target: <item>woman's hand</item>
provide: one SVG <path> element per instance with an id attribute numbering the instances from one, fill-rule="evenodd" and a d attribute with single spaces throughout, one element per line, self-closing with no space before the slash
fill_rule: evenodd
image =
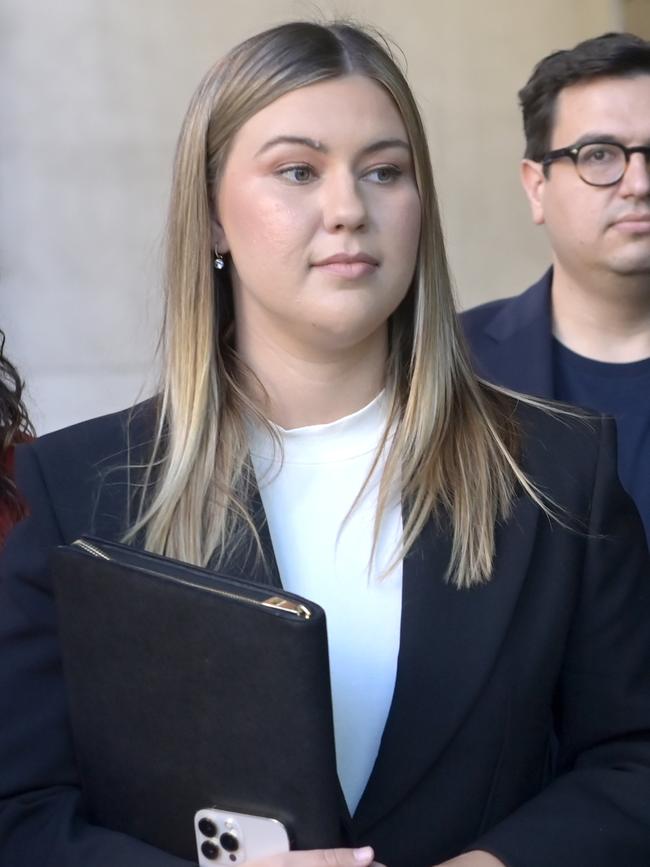
<path id="1" fill-rule="evenodd" d="M 370 867 L 373 863 L 374 853 L 371 847 L 364 847 L 355 849 L 346 848 L 300 851 L 285 853 L 249 862 L 249 867 Z"/>
<path id="2" fill-rule="evenodd" d="M 436 867 L 506 867 L 501 860 L 486 852 L 478 850 L 475 850 L 441 863 Z"/>
<path id="3" fill-rule="evenodd" d="M 383 867 L 373 860 L 375 854 L 370 846 L 356 849 L 343 848 L 302 851 L 295 851 L 249 862 L 249 867 Z M 440 864 L 436 867 L 507 867 L 498 858 L 484 851 L 474 850 Z"/>

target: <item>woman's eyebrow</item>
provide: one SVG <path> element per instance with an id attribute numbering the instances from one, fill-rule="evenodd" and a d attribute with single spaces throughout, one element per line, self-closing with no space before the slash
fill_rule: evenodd
<path id="1" fill-rule="evenodd" d="M 329 153 L 329 148 L 321 142 L 308 137 L 288 135 L 279 135 L 269 140 L 262 145 L 254 156 L 259 156 L 268 150 L 280 144 L 291 144 L 304 146 L 322 153 Z M 410 154 L 410 147 L 407 141 L 400 138 L 389 138 L 375 141 L 361 149 L 360 154 L 365 155 L 386 149 L 397 147 L 407 150 Z"/>
<path id="2" fill-rule="evenodd" d="M 307 137 L 288 135 L 281 135 L 273 138 L 266 142 L 255 154 L 256 157 L 260 155 L 278 144 L 295 144 L 302 145 L 320 152 L 327 153 L 329 149 L 320 142 Z"/>
<path id="3" fill-rule="evenodd" d="M 410 154 L 411 150 L 410 146 L 407 141 L 399 138 L 392 138 L 388 139 L 383 139 L 372 143 L 362 149 L 361 154 L 365 155 L 379 151 L 396 147 L 404 149 Z"/>

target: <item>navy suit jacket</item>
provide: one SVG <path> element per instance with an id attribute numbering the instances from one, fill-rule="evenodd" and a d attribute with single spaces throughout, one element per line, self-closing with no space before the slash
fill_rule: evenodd
<path id="1" fill-rule="evenodd" d="M 553 366 L 553 339 L 551 313 L 551 291 L 552 269 L 549 269 L 540 280 L 518 296 L 489 302 L 466 311 L 460 316 L 477 372 L 487 380 L 519 392 L 550 399 L 554 399 Z"/>
<path id="2" fill-rule="evenodd" d="M 369 842 L 387 867 L 426 867 L 474 847 L 492 852 L 510 867 L 647 867 L 650 862 L 650 564 L 638 514 L 616 479 L 614 429 L 610 422 L 564 419 L 512 402 L 523 432 L 522 464 L 532 480 L 564 510 L 562 521 L 549 520 L 529 497 L 518 494 L 511 517 L 496 526 L 496 557 L 490 582 L 461 592 L 443 580 L 450 554 L 450 536 L 443 526 L 431 522 L 404 561 L 401 636 L 395 690 L 377 760 L 355 816 L 342 816 L 352 843 Z M 184 863 L 135 839 L 94 825 L 84 806 L 69 725 L 48 559 L 51 549 L 88 532 L 110 539 L 119 538 L 129 520 L 129 464 L 144 460 L 151 442 L 150 406 L 144 405 L 131 419 L 123 412 L 46 436 L 18 450 L 18 480 L 31 512 L 10 536 L 0 564 L 0 867 L 180 867 Z M 262 582 L 278 580 L 252 564 L 230 564 L 229 569 Z"/>
<path id="3" fill-rule="evenodd" d="M 539 281 L 517 296 L 486 303 L 461 314 L 461 320 L 470 349 L 475 369 L 486 380 L 519 392 L 549 399 L 557 399 L 554 376 L 553 342 L 551 302 L 552 269 L 549 269 Z M 650 544 L 650 525 L 648 511 L 644 509 L 647 538 Z M 628 478 L 630 487 L 633 481 Z"/>

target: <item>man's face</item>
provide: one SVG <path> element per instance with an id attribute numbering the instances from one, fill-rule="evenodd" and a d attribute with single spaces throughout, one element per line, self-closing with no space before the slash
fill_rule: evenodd
<path id="1" fill-rule="evenodd" d="M 650 274 L 650 169 L 644 154 L 634 153 L 630 158 L 623 178 L 614 185 L 606 187 L 591 186 L 582 181 L 571 158 L 563 158 L 551 164 L 545 178 L 540 164 L 525 160 L 522 169 L 522 178 L 535 223 L 545 224 L 553 250 L 555 266 L 577 280 L 601 273 L 627 275 Z M 588 141 L 615 141 L 627 146 L 650 145 L 650 75 L 642 74 L 631 78 L 608 77 L 570 86 L 561 91 L 557 99 L 554 124 L 549 151 Z"/>

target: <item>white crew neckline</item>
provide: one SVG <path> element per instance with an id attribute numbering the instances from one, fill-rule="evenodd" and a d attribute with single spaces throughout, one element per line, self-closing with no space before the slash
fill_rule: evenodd
<path id="1" fill-rule="evenodd" d="M 384 388 L 372 401 L 359 410 L 328 423 L 286 429 L 274 423 L 269 423 L 279 438 L 282 448 L 280 454 L 274 440 L 262 425 L 250 423 L 248 430 L 251 455 L 274 464 L 323 464 L 351 460 L 368 453 L 376 451 L 385 430 L 388 412 L 386 393 Z"/>

